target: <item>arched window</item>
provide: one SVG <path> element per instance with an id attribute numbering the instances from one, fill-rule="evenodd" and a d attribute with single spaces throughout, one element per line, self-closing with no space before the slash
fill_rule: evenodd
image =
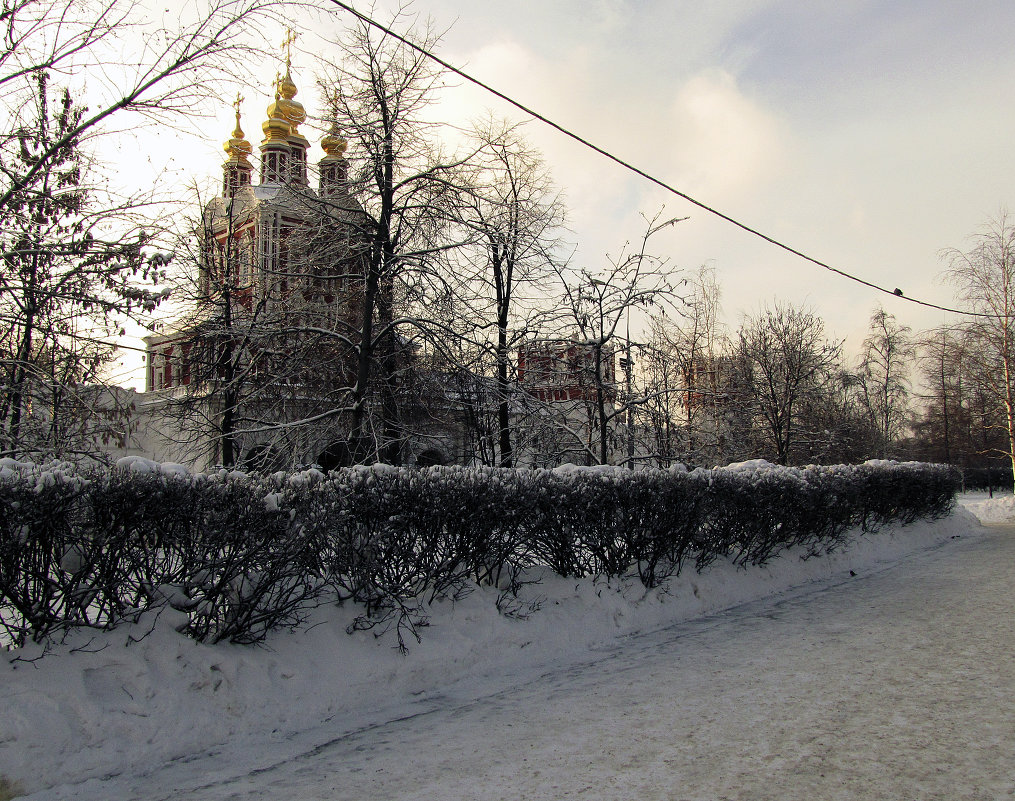
<path id="1" fill-rule="evenodd" d="M 280 460 L 275 450 L 269 445 L 262 444 L 254 446 L 248 450 L 243 460 L 243 466 L 248 470 L 264 473 L 279 469 L 280 465 Z"/>
<path id="2" fill-rule="evenodd" d="M 352 455 L 348 443 L 344 441 L 335 441 L 328 445 L 317 458 L 317 462 L 321 469 L 327 472 L 343 467 L 351 466 L 353 462 Z"/>
<path id="3" fill-rule="evenodd" d="M 448 464 L 448 458 L 439 450 L 435 448 L 430 448 L 420 453 L 416 459 L 416 466 L 421 467 L 442 466 Z"/>

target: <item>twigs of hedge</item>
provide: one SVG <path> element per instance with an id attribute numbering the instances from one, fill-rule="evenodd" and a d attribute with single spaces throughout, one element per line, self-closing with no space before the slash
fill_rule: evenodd
<path id="1" fill-rule="evenodd" d="M 364 611 L 351 628 L 395 631 L 417 637 L 430 602 L 459 596 L 484 583 L 502 590 L 497 608 L 516 609 L 504 599 L 518 591 L 526 567 L 542 564 L 562 576 L 637 576 L 647 588 L 655 587 L 691 563 L 697 571 L 724 557 L 741 566 L 761 565 L 793 546 L 805 557 L 839 548 L 852 528 L 874 533 L 885 526 L 941 517 L 951 512 L 960 483 L 958 471 L 938 464 L 875 462 L 862 465 L 781 468 L 759 462 L 708 471 L 565 467 L 550 471 L 439 467 L 422 470 L 381 466 L 263 476 L 224 471 L 193 475 L 181 468 L 128 457 L 112 469 L 80 468 L 64 463 L 37 464 L 0 460 L 0 642 L 10 647 L 32 642 L 48 643 L 77 628 L 111 629 L 152 609 L 172 607 L 180 631 L 203 642 L 258 643 L 273 629 L 300 626 L 314 606 L 327 599 L 358 602 Z"/>

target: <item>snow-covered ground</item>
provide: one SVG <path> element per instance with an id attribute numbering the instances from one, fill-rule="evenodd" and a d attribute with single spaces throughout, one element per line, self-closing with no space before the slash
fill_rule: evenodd
<path id="1" fill-rule="evenodd" d="M 960 504 L 974 514 L 980 521 L 986 524 L 1005 523 L 1015 521 L 1015 498 L 1012 494 L 995 491 L 991 496 L 986 492 L 973 492 L 965 493 L 960 496 Z"/>
<path id="2" fill-rule="evenodd" d="M 264 648 L 195 644 L 174 632 L 168 619 L 106 634 L 79 635 L 39 660 L 30 650 L 0 664 L 0 771 L 34 799 L 417 798 L 786 798 L 857 798 L 860 786 L 879 788 L 877 797 L 993 798 L 1015 790 L 1015 730 L 1009 701 L 1015 678 L 995 648 L 1007 648 L 1007 665 L 1015 665 L 1011 632 L 1015 541 L 1006 528 L 984 529 L 969 510 L 994 523 L 1015 517 L 1013 499 L 970 495 L 950 519 L 855 539 L 845 551 L 804 561 L 789 552 L 763 569 L 740 570 L 721 563 L 700 576 L 688 570 L 663 590 L 645 592 L 637 582 L 566 581 L 546 574 L 524 590 L 518 618 L 498 614 L 492 589 L 434 606 L 421 642 L 399 655 L 392 634 L 345 633 L 356 610 L 331 606 L 319 609 L 312 628 L 275 634 Z M 968 781 L 961 793 L 936 795 L 935 775 L 944 781 L 959 762 Z M 980 632 L 946 611 L 957 604 L 1006 631 Z M 845 731 L 866 745 L 866 753 L 850 754 L 837 743 Z M 969 751 L 968 729 L 975 723 L 984 760 Z M 941 648 L 959 655 L 957 673 L 941 663 Z"/>

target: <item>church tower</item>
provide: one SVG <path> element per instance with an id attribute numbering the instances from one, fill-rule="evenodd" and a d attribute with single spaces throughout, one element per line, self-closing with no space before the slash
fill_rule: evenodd
<path id="1" fill-rule="evenodd" d="M 333 198 L 347 193 L 348 165 L 344 155 L 348 145 L 347 141 L 341 137 L 336 122 L 332 127 L 330 132 L 321 140 L 321 146 L 325 153 L 319 164 L 319 194 L 321 198 Z"/>
<path id="2" fill-rule="evenodd" d="M 285 75 L 276 79 L 274 101 L 267 108 L 268 117 L 262 126 L 265 137 L 260 146 L 262 157 L 261 184 L 291 185 L 297 187 L 307 187 L 307 151 L 311 143 L 299 132 L 299 126 L 307 119 L 303 105 L 294 99 L 298 92 L 291 75 L 291 45 L 295 39 L 295 35 L 291 30 L 282 45 L 286 48 Z"/>
<path id="3" fill-rule="evenodd" d="M 238 93 L 234 104 L 236 121 L 232 137 L 224 145 L 224 149 L 229 157 L 223 166 L 224 177 L 222 194 L 224 198 L 233 198 L 239 189 L 250 186 L 253 168 L 248 159 L 252 152 L 252 145 L 244 137 L 240 119 L 240 105 L 243 99 Z"/>
<path id="4" fill-rule="evenodd" d="M 288 183 L 290 173 L 291 151 L 289 140 L 291 125 L 286 116 L 281 94 L 281 78 L 275 82 L 275 99 L 267 108 L 268 117 L 262 125 L 265 137 L 260 146 L 261 158 L 261 170 L 260 181 L 261 185 L 282 185 Z"/>

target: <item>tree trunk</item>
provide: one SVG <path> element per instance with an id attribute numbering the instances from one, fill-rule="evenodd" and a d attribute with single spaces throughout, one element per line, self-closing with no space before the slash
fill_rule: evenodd
<path id="1" fill-rule="evenodd" d="M 607 422 L 607 416 L 605 403 L 604 380 L 602 373 L 602 344 L 597 344 L 594 349 L 594 359 L 595 369 L 597 410 L 599 430 L 599 463 L 604 465 L 609 463 Z"/>
<path id="2" fill-rule="evenodd" d="M 507 345 L 507 321 L 505 313 L 500 313 L 498 321 L 498 338 L 496 355 L 497 363 L 497 375 L 496 379 L 498 399 L 498 432 L 500 459 L 499 463 L 501 467 L 510 468 L 514 466 L 514 459 L 511 434 L 509 394 L 510 390 L 508 367 L 509 355 Z"/>
<path id="3" fill-rule="evenodd" d="M 1012 373 L 1012 361 L 1009 323 L 1005 319 L 1002 342 L 1003 352 L 1002 350 L 1003 371 L 1005 386 L 1005 394 L 1004 398 L 1009 449 L 1008 455 L 1012 465 L 1013 483 L 1015 483 L 1015 397 L 1013 397 Z"/>
<path id="4" fill-rule="evenodd" d="M 359 464 L 363 463 L 371 456 L 366 446 L 367 438 L 365 428 L 366 398 L 371 377 L 371 370 L 373 355 L 373 310 L 376 304 L 379 268 L 375 261 L 375 255 L 371 254 L 369 263 L 366 267 L 366 278 L 361 313 L 360 340 L 358 346 L 356 372 L 356 380 L 352 390 L 353 401 L 350 425 L 350 445 L 353 460 Z"/>

